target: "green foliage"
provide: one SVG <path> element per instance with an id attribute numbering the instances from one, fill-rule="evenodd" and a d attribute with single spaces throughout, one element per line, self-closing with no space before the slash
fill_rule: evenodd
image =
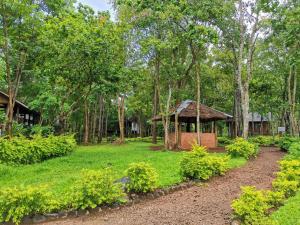
<path id="1" fill-rule="evenodd" d="M 24 216 L 39 213 L 43 213 L 48 212 L 52 210 L 53 205 L 55 205 L 55 200 L 52 199 L 52 195 L 47 191 L 46 187 L 42 186 L 29 186 L 25 187 L 17 187 L 0 189 L 0 222 L 5 222 L 12 221 L 16 224 L 19 224 Z"/>
<path id="2" fill-rule="evenodd" d="M 279 136 L 271 137 L 273 136 L 254 136 L 256 137 L 251 137 L 247 140 L 250 142 L 261 146 L 270 146 L 278 144 L 279 140 L 280 140 Z"/>
<path id="3" fill-rule="evenodd" d="M 284 193 L 286 197 L 288 197 L 292 196 L 296 193 L 300 186 L 300 161 L 298 160 L 282 160 L 280 163 L 280 172 L 277 173 L 277 177 L 273 182 L 273 188 L 278 191 Z"/>
<path id="4" fill-rule="evenodd" d="M 52 135 L 46 138 L 36 135 L 29 139 L 23 136 L 18 137 L 14 137 L 10 140 L 6 138 L 0 138 L 0 162 L 8 164 L 30 164 L 39 162 L 55 157 L 63 156 L 68 154 L 74 151 L 76 144 L 73 135 L 52 136 Z"/>
<path id="5" fill-rule="evenodd" d="M 225 146 L 233 143 L 233 140 L 231 138 L 227 137 L 219 137 L 217 138 L 218 140 L 218 145 L 221 146 Z"/>
<path id="6" fill-rule="evenodd" d="M 47 126 L 35 125 L 30 128 L 30 135 L 42 135 L 40 136 L 46 137 L 53 134 L 54 132 L 54 128 L 51 126 Z"/>
<path id="7" fill-rule="evenodd" d="M 120 184 L 114 182 L 114 178 L 111 170 L 107 169 L 103 171 L 87 170 L 83 170 L 80 179 L 77 180 L 75 184 L 72 188 L 70 195 L 69 193 L 70 198 L 69 202 L 71 203 L 71 207 L 77 209 L 94 208 L 97 206 L 105 204 L 111 204 L 121 202 L 123 201 L 124 194 Z"/>
<path id="8" fill-rule="evenodd" d="M 289 157 L 292 158 L 299 159 L 300 161 L 300 142 L 294 142 L 296 143 L 292 143 L 288 149 Z"/>
<path id="9" fill-rule="evenodd" d="M 128 176 L 129 180 L 129 181 L 126 185 L 126 189 L 130 192 L 144 193 L 153 191 L 158 185 L 158 175 L 154 168 L 152 168 L 149 164 L 142 162 L 140 163 L 134 163 L 130 164 L 128 169 L 126 171 L 126 176 Z"/>
<path id="10" fill-rule="evenodd" d="M 291 144 L 295 143 L 296 142 L 300 142 L 300 139 L 298 138 L 287 136 L 286 136 L 282 138 L 281 139 L 279 142 L 279 146 L 282 150 L 287 151 L 288 151 L 289 147 L 290 149 Z"/>
<path id="11" fill-rule="evenodd" d="M 209 155 L 204 147 L 194 145 L 193 150 L 185 155 L 182 159 L 180 163 L 181 174 L 184 178 L 193 179 L 207 180 L 211 177 L 217 175 L 222 175 L 227 171 L 229 166 L 228 165 L 229 157 L 223 156 Z"/>
<path id="12" fill-rule="evenodd" d="M 270 194 L 266 194 L 264 191 L 256 190 L 256 188 L 251 186 L 244 186 L 246 187 L 242 187 L 242 193 L 239 199 L 234 200 L 231 206 L 233 207 L 235 217 L 242 221 L 243 224 L 248 225 L 259 225 L 272 224 L 272 221 L 267 217 L 268 215 L 268 210 L 272 207 L 270 199 Z"/>
<path id="13" fill-rule="evenodd" d="M 126 138 L 126 142 L 145 142 L 152 143 L 152 137 L 150 136 L 148 137 L 142 137 L 130 138 Z M 162 141 L 162 137 L 157 137 L 157 141 Z"/>
<path id="14" fill-rule="evenodd" d="M 251 157 L 256 157 L 256 156 L 258 153 L 259 149 L 257 145 L 249 142 L 245 140 L 242 138 L 238 138 L 233 142 L 235 143 L 226 146 L 225 148 L 228 154 L 234 157 L 240 156 L 245 158 L 248 159 Z"/>

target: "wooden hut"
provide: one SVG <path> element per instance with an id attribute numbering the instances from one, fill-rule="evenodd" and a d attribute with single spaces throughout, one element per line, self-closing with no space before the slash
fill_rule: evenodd
<path id="1" fill-rule="evenodd" d="M 31 126 L 38 123 L 39 122 L 40 114 L 37 112 L 33 110 L 32 110 L 27 106 L 21 102 L 17 100 L 16 100 L 14 108 L 14 120 L 25 125 L 26 126 Z M 6 112 L 7 110 L 9 98 L 9 96 L 5 93 L 1 91 L 0 92 L 0 111 L 2 111 Z M 3 125 L 0 124 L 0 134 L 2 129 L 4 129 Z"/>
<path id="2" fill-rule="evenodd" d="M 197 124 L 197 102 L 190 100 L 185 100 L 179 104 L 173 109 L 171 110 L 170 121 L 175 123 L 175 117 L 177 114 L 178 126 L 178 148 L 187 150 L 191 148 L 192 144 L 196 142 L 197 138 L 196 128 Z M 232 116 L 223 112 L 214 109 L 207 106 L 203 104 L 200 104 L 200 113 L 201 133 L 200 135 L 201 145 L 211 148 L 217 147 L 217 136 L 216 121 L 222 120 L 226 120 L 232 117 Z M 170 132 L 170 141 L 173 146 L 175 146 L 175 132 Z M 152 119 L 158 122 L 162 120 L 161 116 L 157 116 Z"/>

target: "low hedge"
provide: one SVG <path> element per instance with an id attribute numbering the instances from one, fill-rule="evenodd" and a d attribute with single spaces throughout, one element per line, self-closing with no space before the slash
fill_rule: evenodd
<path id="1" fill-rule="evenodd" d="M 278 136 L 253 136 L 248 139 L 249 142 L 262 146 L 271 146 L 278 145 L 280 141 L 280 137 Z"/>
<path id="2" fill-rule="evenodd" d="M 55 207 L 55 200 L 53 200 L 51 193 L 47 190 L 45 186 L 34 186 L 36 187 L 30 186 L 25 187 L 21 186 L 20 187 L 6 188 L 0 190 L 0 222 L 7 222 L 11 221 L 16 224 L 19 224 L 24 216 L 40 213 L 44 213 L 49 212 Z"/>
<path id="3" fill-rule="evenodd" d="M 287 151 L 288 151 L 289 147 L 290 149 L 291 144 L 296 143 L 300 143 L 300 139 L 295 137 L 285 136 L 286 137 L 282 137 L 279 142 L 279 146 L 282 150 Z"/>
<path id="4" fill-rule="evenodd" d="M 231 144 L 226 146 L 225 148 L 228 154 L 232 156 L 233 157 L 243 157 L 247 159 L 248 159 L 251 157 L 256 157 L 256 156 L 258 153 L 259 149 L 257 145 L 249 142 L 246 140 L 242 138 L 238 138 Z"/>
<path id="5" fill-rule="evenodd" d="M 54 157 L 63 156 L 68 154 L 72 152 L 76 147 L 76 143 L 73 135 L 69 135 L 55 136 L 51 135 L 45 138 L 39 135 L 35 135 L 30 138 L 27 138 L 23 136 L 18 137 L 14 137 L 10 140 L 4 137 L 0 139 L 0 163 L 13 164 L 31 164 L 43 161 Z"/>
<path id="6" fill-rule="evenodd" d="M 192 151 L 186 154 L 183 158 L 180 163 L 180 167 L 181 175 L 186 179 L 192 179 L 207 180 L 211 177 L 217 175 L 223 175 L 227 171 L 229 167 L 228 163 L 229 157 L 211 155 L 207 153 L 206 148 L 198 145 L 194 145 Z"/>

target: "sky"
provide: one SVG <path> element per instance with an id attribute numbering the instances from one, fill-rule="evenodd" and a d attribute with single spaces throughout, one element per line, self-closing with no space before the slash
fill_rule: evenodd
<path id="1" fill-rule="evenodd" d="M 111 6 L 108 2 L 108 0 L 78 0 L 78 2 L 80 2 L 86 5 L 88 5 L 92 7 L 95 11 L 104 11 L 108 10 L 112 13 L 113 11 Z"/>

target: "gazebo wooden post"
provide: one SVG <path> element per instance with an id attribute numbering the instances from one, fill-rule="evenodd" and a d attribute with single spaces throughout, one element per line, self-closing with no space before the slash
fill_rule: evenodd
<path id="1" fill-rule="evenodd" d="M 178 123 L 178 114 L 176 111 L 175 116 L 175 144 L 174 148 L 177 149 L 178 148 L 179 138 Z"/>

